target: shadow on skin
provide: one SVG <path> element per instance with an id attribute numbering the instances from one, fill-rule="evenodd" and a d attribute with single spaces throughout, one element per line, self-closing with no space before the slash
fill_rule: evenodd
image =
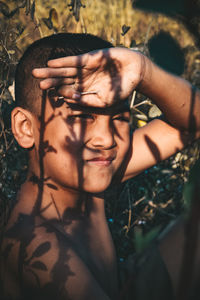
<path id="1" fill-rule="evenodd" d="M 44 92 L 41 104 L 40 134 L 39 151 L 40 173 L 39 178 L 34 174 L 29 180 L 38 185 L 38 195 L 30 215 L 20 213 L 16 222 L 5 233 L 5 238 L 10 238 L 14 241 L 18 241 L 20 245 L 18 259 L 18 274 L 20 289 L 24 299 L 29 296 L 36 297 L 38 293 L 44 296 L 44 299 L 56 299 L 58 295 L 62 295 L 66 299 L 70 299 L 67 292 L 64 288 L 64 284 L 69 276 L 73 276 L 75 275 L 70 269 L 67 263 L 71 257 L 67 253 L 67 248 L 63 246 L 64 239 L 63 238 L 63 233 L 58 229 L 62 220 L 44 220 L 38 225 L 37 218 L 41 217 L 41 213 L 48 209 L 52 205 L 56 205 L 52 197 L 52 202 L 46 207 L 41 210 L 41 202 L 43 197 L 44 185 L 46 185 L 51 189 L 58 189 L 57 187 L 47 182 L 51 178 L 44 178 L 44 167 L 43 160 L 47 152 L 54 152 L 57 156 L 57 150 L 51 145 L 49 145 L 48 141 L 44 141 L 44 134 L 46 126 L 53 120 L 54 116 L 45 123 L 45 110 L 47 98 L 46 96 L 46 92 Z M 28 248 L 37 237 L 35 230 L 38 226 L 43 228 L 49 233 L 55 233 L 58 243 L 58 258 L 51 272 L 52 274 L 52 281 L 42 286 L 39 278 L 38 271 L 48 272 L 48 269 L 42 260 L 42 256 L 48 253 L 51 249 L 51 240 L 42 243 L 35 249 L 31 257 L 28 260 Z M 36 287 L 31 292 L 30 287 L 26 287 L 26 278 L 24 278 L 24 269 L 28 272 L 30 272 L 35 279 Z M 5 263 L 9 255 L 9 253 L 14 245 L 13 243 L 7 245 L 3 252 L 4 259 Z M 33 264 L 32 262 L 32 258 L 38 258 Z"/>
<path id="2" fill-rule="evenodd" d="M 76 220 L 77 216 L 76 211 L 72 209 L 67 209 L 61 217 L 58 211 L 52 194 L 52 201 L 46 208 L 40 209 L 44 191 L 44 185 L 48 185 L 49 188 L 54 190 L 59 188 L 48 183 L 49 178 L 44 178 L 44 158 L 47 152 L 52 152 L 57 156 L 57 149 L 47 141 L 44 141 L 44 135 L 46 127 L 56 116 L 53 114 L 46 123 L 45 120 L 45 112 L 47 97 L 47 93 L 43 91 L 43 99 L 41 103 L 41 116 L 40 120 L 41 124 L 40 131 L 39 154 L 40 170 L 39 178 L 33 174 L 31 180 L 38 185 L 38 194 L 34 205 L 30 215 L 19 214 L 17 221 L 5 233 L 5 238 L 10 238 L 20 243 L 18 262 L 18 273 L 21 291 L 24 296 L 30 295 L 30 290 L 28 292 L 23 274 L 24 266 L 32 274 L 35 279 L 39 293 L 48 299 L 54 299 L 61 294 L 63 299 L 70 299 L 68 294 L 65 288 L 65 284 L 70 276 L 77 276 L 70 268 L 68 263 L 70 259 L 67 249 L 68 243 L 73 244 L 73 234 L 80 229 L 76 228 L 71 236 L 64 230 L 63 225 L 69 226 L 73 220 Z M 41 243 L 34 251 L 30 259 L 28 256 L 28 248 L 31 244 L 33 240 L 37 238 L 35 230 L 38 226 L 37 218 L 41 216 L 41 212 L 48 209 L 50 205 L 55 207 L 58 215 L 58 220 L 53 219 L 47 220 L 43 218 L 38 227 L 42 227 L 49 233 L 54 233 L 56 237 L 58 248 L 58 258 L 52 269 L 52 281 L 49 282 L 42 286 L 37 272 L 42 271 L 47 272 L 48 268 L 43 262 L 41 257 L 49 252 L 52 246 L 50 240 Z M 111 80 L 111 89 L 114 90 L 116 102 L 120 95 L 121 78 L 117 78 L 119 83 L 117 90 L 114 89 L 116 83 L 112 81 L 112 74 L 118 70 L 118 66 L 114 66 L 111 70 L 109 63 L 106 67 Z M 145 140 L 156 161 L 161 161 L 160 151 L 153 141 L 146 135 Z M 189 120 L 190 124 L 190 130 L 195 132 L 196 124 L 194 116 L 194 102 L 196 90 L 192 89 L 191 94 L 192 102 Z M 81 191 L 83 184 L 83 166 L 77 165 L 79 187 Z M 76 143 L 77 138 L 72 124 L 70 128 L 73 140 L 66 136 L 66 141 L 72 145 Z M 9 243 L 2 253 L 6 262 L 13 245 L 13 243 Z M 125 170 L 128 163 L 128 159 L 124 157 L 124 163 L 118 173 L 122 179 Z M 81 126 L 81 138 L 85 135 L 86 125 Z M 85 244 L 90 242 L 85 231 Z M 81 85 L 82 76 L 81 69 L 80 67 L 79 81 Z M 57 103 L 51 102 L 51 105 L 62 105 Z M 37 258 L 36 262 L 32 263 L 33 258 Z M 128 158 L 132 156 L 129 151 Z M 70 151 L 67 147 L 65 151 Z M 36 291 L 31 291 L 34 295 Z M 185 140 L 184 136 L 180 137 Z M 80 199 L 80 205 L 82 204 Z"/>
<path id="3" fill-rule="evenodd" d="M 46 122 L 45 119 L 45 112 L 47 100 L 47 91 L 43 93 L 41 104 L 40 129 L 39 144 L 39 162 L 40 168 L 39 176 L 33 174 L 30 179 L 32 183 L 38 186 L 38 191 L 35 203 L 30 214 L 19 213 L 16 221 L 5 233 L 5 238 L 12 239 L 13 243 L 8 244 L 2 253 L 5 263 L 9 256 L 15 243 L 19 243 L 18 265 L 17 270 L 21 294 L 24 299 L 32 294 L 33 298 L 40 294 L 46 299 L 56 299 L 58 295 L 65 299 L 70 299 L 70 298 L 65 288 L 65 284 L 70 276 L 75 276 L 76 274 L 72 272 L 68 264 L 70 257 L 67 250 L 67 245 L 75 249 L 79 252 L 76 245 L 73 246 L 73 235 L 76 235 L 76 230 L 80 231 L 80 228 L 74 228 L 71 236 L 65 231 L 64 226 L 69 226 L 72 222 L 78 218 L 75 209 L 68 208 L 61 217 L 52 194 L 52 202 L 42 209 L 41 207 L 45 185 L 54 190 L 58 190 L 57 186 L 49 182 L 50 178 L 45 178 L 44 162 L 44 158 L 47 153 L 51 152 L 57 155 L 57 149 L 46 140 L 44 140 L 45 132 L 46 128 L 57 116 L 53 113 Z M 29 258 L 29 250 L 30 246 L 37 237 L 35 230 L 39 227 L 42 228 L 48 233 L 53 233 L 56 237 L 58 248 L 58 258 L 51 271 L 52 280 L 43 286 L 40 280 L 39 273 L 49 271 L 43 260 L 42 256 L 47 255 L 51 251 L 52 245 L 51 240 L 45 241 L 38 245 Z M 54 206 L 57 212 L 58 219 L 45 220 L 41 214 L 51 206 Z M 36 287 L 33 289 L 27 285 L 24 273 L 24 269 L 32 275 L 36 283 Z M 83 185 L 83 165 L 76 165 L 78 172 L 78 183 L 80 191 Z M 73 123 L 70 127 L 72 139 L 66 137 L 66 144 L 76 145 L 77 139 L 75 132 L 73 130 Z M 81 127 L 81 138 L 84 138 L 86 128 L 86 124 L 83 123 Z M 84 240 L 86 244 L 90 243 L 85 230 L 84 235 Z M 50 102 L 53 108 L 63 103 Z M 38 217 L 41 219 L 38 225 Z M 82 203 L 80 198 L 80 207 Z M 81 258 L 81 253 L 78 254 Z M 65 150 L 69 152 L 68 148 Z M 63 121 L 67 122 L 64 118 Z M 36 257 L 37 259 L 33 262 Z"/>

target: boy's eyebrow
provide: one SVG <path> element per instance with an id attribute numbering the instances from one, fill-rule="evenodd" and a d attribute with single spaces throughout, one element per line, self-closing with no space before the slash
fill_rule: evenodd
<path id="1" fill-rule="evenodd" d="M 114 115 L 125 112 L 129 112 L 130 110 L 128 100 L 123 101 L 119 102 L 119 104 L 115 104 L 109 107 L 98 107 L 84 106 L 77 103 L 67 103 L 67 105 L 71 110 L 84 112 L 89 113 L 99 114 L 106 115 Z"/>

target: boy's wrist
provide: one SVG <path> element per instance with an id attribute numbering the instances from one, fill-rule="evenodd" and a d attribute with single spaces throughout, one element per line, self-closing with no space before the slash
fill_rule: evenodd
<path id="1" fill-rule="evenodd" d="M 141 67 L 141 68 L 139 76 L 139 82 L 136 88 L 137 91 L 141 93 L 146 94 L 146 92 L 148 89 L 149 84 L 152 77 L 152 63 L 145 55 L 141 54 L 140 53 Z"/>

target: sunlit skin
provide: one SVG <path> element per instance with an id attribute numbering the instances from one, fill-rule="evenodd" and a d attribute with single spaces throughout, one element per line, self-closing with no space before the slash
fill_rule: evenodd
<path id="1" fill-rule="evenodd" d="M 12 294 L 13 298 L 19 300 L 21 286 L 38 292 L 34 300 L 45 291 L 44 300 L 76 300 L 91 299 L 100 300 L 117 299 L 118 289 L 116 258 L 114 247 L 105 216 L 103 191 L 113 183 L 131 178 L 181 149 L 192 140 L 200 136 L 200 95 L 198 90 L 192 94 L 192 88 L 189 83 L 162 70 L 141 54 L 122 48 L 114 48 L 94 52 L 77 57 L 65 57 L 48 63 L 49 68 L 33 70 L 33 75 L 41 80 L 40 87 L 47 95 L 44 103 L 37 99 L 38 103 L 46 105 L 43 114 L 39 117 L 19 106 L 12 111 L 12 129 L 16 139 L 21 146 L 28 149 L 30 162 L 27 180 L 22 186 L 18 194 L 18 202 L 13 211 L 7 227 L 7 234 L 4 240 L 4 250 L 7 246 L 12 245 L 6 262 L 5 281 L 6 290 Z M 135 88 L 151 98 L 164 113 L 169 123 L 159 120 L 154 120 L 144 127 L 135 131 L 130 139 L 129 112 L 126 108 L 125 102 Z M 178 273 L 168 268 L 176 290 Z M 97 91 L 93 94 L 81 96 L 81 92 Z M 41 251 L 35 252 L 42 243 L 46 243 Z M 191 115 L 195 122 L 191 123 Z M 13 274 L 19 275 L 16 279 Z"/>

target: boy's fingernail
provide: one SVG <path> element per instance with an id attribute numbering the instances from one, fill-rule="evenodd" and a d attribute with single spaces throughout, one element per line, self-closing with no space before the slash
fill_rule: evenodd
<path id="1" fill-rule="evenodd" d="M 33 69 L 32 71 L 32 75 L 35 75 L 37 71 L 35 70 L 37 69 Z"/>
<path id="2" fill-rule="evenodd" d="M 81 94 L 79 93 L 74 93 L 72 98 L 75 100 L 79 100 L 81 96 Z"/>

